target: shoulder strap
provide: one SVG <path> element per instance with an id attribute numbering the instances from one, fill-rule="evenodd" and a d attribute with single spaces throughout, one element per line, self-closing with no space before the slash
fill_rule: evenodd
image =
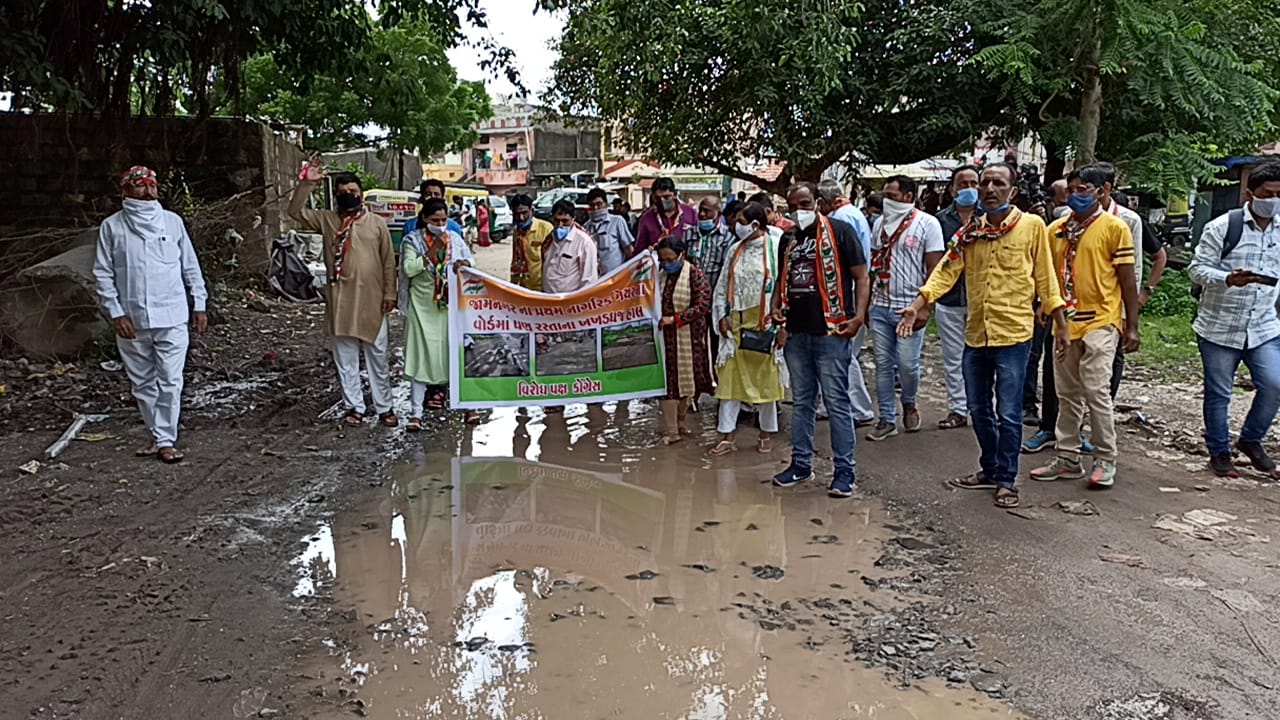
<path id="1" fill-rule="evenodd" d="M 1238 245 L 1242 237 L 1244 226 L 1244 210 L 1240 208 L 1229 211 L 1228 218 L 1228 227 L 1224 240 L 1221 253 L 1221 259 L 1225 259 Z"/>

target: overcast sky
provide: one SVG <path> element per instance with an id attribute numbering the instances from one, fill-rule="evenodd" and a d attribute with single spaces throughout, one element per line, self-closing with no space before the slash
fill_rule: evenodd
<path id="1" fill-rule="evenodd" d="M 481 0 L 480 4 L 487 10 L 490 26 L 489 30 L 498 43 L 512 49 L 515 54 L 515 62 L 535 103 L 550 78 L 552 64 L 557 56 L 548 45 L 560 36 L 564 24 L 562 16 L 540 11 L 534 14 L 534 0 Z M 451 50 L 448 54 L 461 79 L 483 81 L 491 96 L 510 94 L 515 90 L 505 79 L 480 70 L 477 63 L 477 53 L 469 48 L 462 47 Z"/>

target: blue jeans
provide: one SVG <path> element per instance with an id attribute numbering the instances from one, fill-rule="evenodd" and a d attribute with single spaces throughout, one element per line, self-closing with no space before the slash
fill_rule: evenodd
<path id="1" fill-rule="evenodd" d="M 981 348 L 966 346 L 963 358 L 963 370 L 969 414 L 980 449 L 980 466 L 985 476 L 1002 487 L 1014 487 L 1018 473 L 1018 461 L 1022 438 L 1023 387 L 1032 342 L 1028 341 L 1013 346 Z"/>
<path id="2" fill-rule="evenodd" d="M 851 360 L 851 340 L 833 335 L 820 336 L 800 333 L 788 336 L 784 351 L 790 377 L 794 403 L 792 422 L 792 464 L 811 468 L 818 392 L 820 386 L 828 415 L 836 473 L 843 471 L 853 473 L 855 441 L 852 410 L 849 392 L 849 368 Z"/>
<path id="3" fill-rule="evenodd" d="M 899 338 L 895 332 L 900 318 L 889 307 L 873 306 L 870 310 L 870 323 L 876 363 L 876 394 L 880 420 L 892 424 L 896 422 L 896 407 L 894 395 L 895 379 L 901 382 L 901 400 L 903 405 L 916 405 L 920 374 L 920 361 L 924 331 L 918 331 L 909 339 Z"/>
<path id="4" fill-rule="evenodd" d="M 1211 454 L 1229 453 L 1231 448 L 1228 412 L 1236 370 L 1242 361 L 1249 370 L 1251 378 L 1256 388 L 1255 396 L 1240 433 L 1240 440 L 1246 442 L 1261 442 L 1269 430 L 1280 407 L 1280 336 L 1251 349 L 1230 348 L 1199 338 L 1198 343 L 1204 369 L 1204 396 L 1203 409 L 1206 446 Z"/>

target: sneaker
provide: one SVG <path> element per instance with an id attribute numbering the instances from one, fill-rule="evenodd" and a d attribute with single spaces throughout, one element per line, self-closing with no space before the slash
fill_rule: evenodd
<path id="1" fill-rule="evenodd" d="M 1268 455 L 1260 442 L 1254 441 L 1250 441 L 1238 440 L 1235 445 L 1236 450 L 1248 457 L 1252 465 L 1255 469 L 1265 473 L 1273 473 L 1276 469 L 1276 464 Z"/>
<path id="2" fill-rule="evenodd" d="M 911 433 L 919 432 L 922 422 L 918 411 L 915 405 L 904 405 L 903 410 L 903 425 L 906 432 Z"/>
<path id="3" fill-rule="evenodd" d="M 868 427 L 874 425 L 876 421 L 874 417 L 870 417 L 863 419 L 855 419 L 854 424 L 855 428 L 859 428 Z"/>
<path id="4" fill-rule="evenodd" d="M 1217 477 L 1235 478 L 1239 477 L 1238 473 L 1235 468 L 1232 454 L 1228 452 L 1212 455 L 1210 459 L 1210 467 Z"/>
<path id="5" fill-rule="evenodd" d="M 1022 452 L 1028 454 L 1038 453 L 1042 451 L 1056 446 L 1056 438 L 1054 433 L 1044 430 L 1039 430 L 1032 436 L 1024 441 L 1022 445 Z"/>
<path id="6" fill-rule="evenodd" d="M 867 434 L 866 439 L 870 441 L 881 441 L 898 434 L 898 430 L 895 424 L 886 422 L 882 420 L 878 422 L 872 430 Z"/>
<path id="7" fill-rule="evenodd" d="M 798 466 L 792 463 L 788 468 L 774 477 L 773 482 L 775 486 L 784 488 L 793 486 L 806 481 L 812 479 L 813 475 L 811 469 L 805 466 Z"/>
<path id="8" fill-rule="evenodd" d="M 1081 452 L 1085 454 L 1090 454 L 1094 452 L 1095 448 L 1086 438 L 1082 432 L 1081 437 Z"/>
<path id="9" fill-rule="evenodd" d="M 1088 487 L 1091 489 L 1109 489 L 1114 485 L 1116 472 L 1116 465 L 1115 461 L 1110 460 L 1096 459 L 1088 480 Z"/>
<path id="10" fill-rule="evenodd" d="M 1024 426 L 1031 427 L 1038 427 L 1040 424 L 1040 418 L 1037 410 L 1034 408 L 1029 407 L 1029 408 L 1024 409 L 1022 421 Z"/>
<path id="11" fill-rule="evenodd" d="M 1061 457 L 1056 457 L 1049 465 L 1031 470 L 1029 475 L 1033 480 L 1045 482 L 1068 480 L 1077 480 L 1085 477 L 1086 473 L 1079 461 L 1074 461 Z"/>
<path id="12" fill-rule="evenodd" d="M 837 471 L 828 489 L 828 496 L 835 498 L 846 498 L 851 496 L 856 486 L 856 480 L 853 472 L 843 471 Z"/>

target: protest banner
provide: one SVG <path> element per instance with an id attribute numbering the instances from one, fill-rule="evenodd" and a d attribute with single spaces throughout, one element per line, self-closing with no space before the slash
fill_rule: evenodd
<path id="1" fill-rule="evenodd" d="M 661 316 L 661 299 L 658 293 L 656 258 L 644 252 L 582 291 L 566 294 L 548 294 L 527 290 L 470 267 L 459 268 L 452 278 L 449 296 L 451 407 L 471 409 L 511 406 L 562 405 L 573 402 L 598 402 L 664 395 L 666 386 L 662 340 L 657 324 Z"/>

